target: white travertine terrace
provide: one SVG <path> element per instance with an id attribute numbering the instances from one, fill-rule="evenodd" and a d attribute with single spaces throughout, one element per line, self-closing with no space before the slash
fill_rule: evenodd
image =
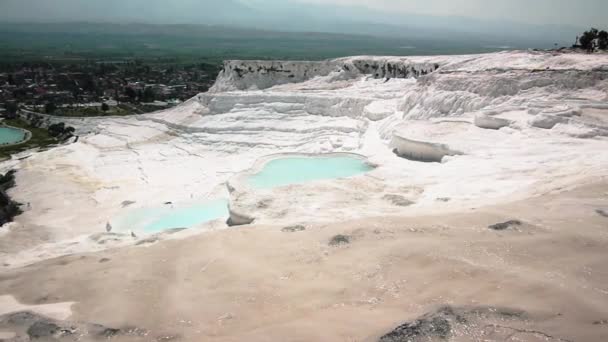
<path id="1" fill-rule="evenodd" d="M 280 223 L 336 221 L 384 215 L 404 215 L 456 211 L 472 207 L 482 207 L 566 189 L 608 175 L 608 55 L 514 51 L 479 55 L 415 57 L 353 57 L 317 62 L 228 61 L 211 92 L 199 95 L 180 106 L 166 111 L 130 117 L 69 120 L 81 135 L 79 142 L 4 163 L 3 168 L 17 167 L 17 187 L 10 191 L 15 200 L 32 205 L 13 225 L 43 227 L 44 238 L 32 239 L 31 244 L 0 252 L 0 256 L 13 266 L 66 253 L 112 247 L 111 241 L 101 246 L 88 237 L 104 231 L 105 223 L 134 209 L 166 202 L 182 205 L 196 200 L 229 197 L 233 208 L 249 208 L 256 203 L 265 203 L 255 214 L 256 221 Z M 349 152 L 363 155 L 379 167 L 362 176 L 231 195 L 226 186 L 231 177 L 252 167 L 258 158 L 277 153 L 327 153 Z M 392 152 L 395 148 L 402 156 L 412 150 L 423 151 L 442 163 L 423 163 L 404 159 Z M 401 208 L 383 199 L 387 195 L 399 195 L 415 204 Z M 202 226 L 210 229 L 226 225 L 222 222 L 213 222 Z M 123 207 L 124 201 L 133 201 L 132 205 Z"/>

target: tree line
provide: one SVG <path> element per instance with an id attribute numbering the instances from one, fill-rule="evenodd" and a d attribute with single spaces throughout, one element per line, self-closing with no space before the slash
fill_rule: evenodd
<path id="1" fill-rule="evenodd" d="M 576 48 L 580 48 L 585 50 L 591 52 L 598 50 L 602 50 L 604 51 L 608 49 L 608 32 L 604 30 L 599 30 L 595 28 L 591 28 L 589 31 L 585 31 L 581 36 L 577 37 L 577 43 L 572 47 Z"/>

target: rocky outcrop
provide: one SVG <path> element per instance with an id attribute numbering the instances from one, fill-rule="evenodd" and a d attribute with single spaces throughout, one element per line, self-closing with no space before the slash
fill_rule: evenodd
<path id="1" fill-rule="evenodd" d="M 379 59 L 368 60 L 366 59 L 355 59 L 342 66 L 343 70 L 350 71 L 349 65 L 354 66 L 359 74 L 370 75 L 375 78 L 416 78 L 427 75 L 439 69 L 440 65 L 439 63 L 424 62 L 422 63 L 410 63 L 407 61 L 401 60 Z"/>
<path id="2" fill-rule="evenodd" d="M 323 61 L 243 61 L 238 60 L 226 61 L 214 85 L 210 90 L 211 93 L 238 90 L 263 89 L 282 84 L 303 82 L 316 77 L 334 74 L 336 79 L 344 79 L 367 75 L 374 78 L 388 79 L 393 78 L 417 78 L 431 73 L 440 68 L 440 62 L 422 61 L 415 61 L 407 58 L 393 57 L 353 57 Z"/>
<path id="3" fill-rule="evenodd" d="M 446 339 L 452 334 L 452 321 L 464 321 L 464 318 L 458 314 L 450 307 L 445 307 L 433 313 L 427 314 L 413 321 L 402 324 L 380 338 L 378 342 L 406 342 L 426 339 L 431 340 L 437 338 Z"/>
<path id="4" fill-rule="evenodd" d="M 218 76 L 215 84 L 210 90 L 211 93 L 234 90 L 259 89 L 265 89 L 279 84 L 303 82 L 316 76 L 325 76 L 335 70 L 336 65 L 331 61 L 323 61 L 319 62 L 307 61 L 243 61 L 233 60 L 231 61 L 225 61 L 223 69 Z"/>
<path id="5" fill-rule="evenodd" d="M 496 307 L 463 307 L 443 306 L 414 320 L 403 323 L 379 338 L 377 342 L 408 342 L 466 340 L 503 341 L 517 340 L 526 341 L 569 341 L 552 334 L 531 328 L 531 317 L 523 311 Z"/>

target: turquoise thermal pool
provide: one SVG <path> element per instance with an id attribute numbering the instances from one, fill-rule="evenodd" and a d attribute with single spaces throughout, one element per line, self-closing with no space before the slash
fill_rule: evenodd
<path id="1" fill-rule="evenodd" d="M 118 222 L 119 229 L 130 229 L 152 234 L 175 228 L 189 228 L 199 224 L 215 220 L 229 218 L 228 200 L 222 199 L 205 203 L 180 207 L 168 204 L 157 208 L 144 208 L 136 210 L 129 215 L 124 219 Z"/>
<path id="2" fill-rule="evenodd" d="M 25 139 L 25 132 L 22 130 L 9 127 L 0 127 L 0 145 L 3 145 L 19 143 Z"/>
<path id="3" fill-rule="evenodd" d="M 344 178 L 364 173 L 374 169 L 364 159 L 351 156 L 334 156 L 330 157 L 288 157 L 276 159 L 269 161 L 260 172 L 249 177 L 248 183 L 255 188 L 260 189 L 265 189 L 293 184 L 298 184 L 316 180 Z"/>

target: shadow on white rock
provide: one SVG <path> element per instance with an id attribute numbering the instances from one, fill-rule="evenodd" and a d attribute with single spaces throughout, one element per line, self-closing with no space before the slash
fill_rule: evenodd
<path id="1" fill-rule="evenodd" d="M 253 223 L 255 220 L 255 218 L 251 216 L 238 211 L 231 205 L 229 205 L 229 218 L 226 223 L 229 227 L 236 226 L 247 225 Z"/>

